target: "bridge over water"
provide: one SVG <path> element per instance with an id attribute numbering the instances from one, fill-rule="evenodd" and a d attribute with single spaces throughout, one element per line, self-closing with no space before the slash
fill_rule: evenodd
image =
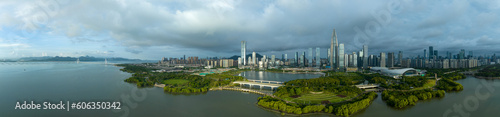
<path id="1" fill-rule="evenodd" d="M 259 80 L 249 80 L 247 81 L 236 81 L 232 83 L 236 83 L 241 85 L 239 86 L 245 85 L 249 85 L 251 89 L 253 85 L 254 86 L 259 86 L 260 90 L 261 89 L 264 87 L 270 87 L 271 89 L 272 90 L 279 87 L 284 86 L 283 83 L 284 82 L 276 81 Z"/>
<path id="2" fill-rule="evenodd" d="M 357 87 L 361 89 L 365 89 L 378 88 L 379 86 L 380 85 L 368 84 L 366 85 L 354 85 Z"/>

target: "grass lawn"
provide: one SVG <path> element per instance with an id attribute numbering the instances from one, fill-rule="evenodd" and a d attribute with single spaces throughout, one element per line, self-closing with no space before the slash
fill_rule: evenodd
<path id="1" fill-rule="evenodd" d="M 287 98 L 284 100 L 291 101 L 298 103 L 307 103 L 308 105 L 309 101 L 311 104 L 321 104 L 321 101 L 325 101 L 326 100 L 330 101 L 330 103 L 334 103 L 344 101 L 354 97 L 350 96 L 344 97 L 339 97 L 335 95 L 337 94 L 326 92 L 322 92 L 324 93 L 314 94 L 313 93 L 305 94 L 301 95 L 301 97 L 295 98 Z"/>
<path id="2" fill-rule="evenodd" d="M 436 84 L 436 80 L 433 80 L 429 79 L 426 84 L 425 83 L 423 87 L 420 87 L 412 89 L 413 90 L 418 90 L 430 88 L 434 87 Z"/>
<path id="3" fill-rule="evenodd" d="M 177 85 L 181 84 L 184 84 L 189 82 L 189 80 L 181 79 L 171 79 L 163 81 L 164 84 L 172 84 L 170 85 L 179 84 Z"/>

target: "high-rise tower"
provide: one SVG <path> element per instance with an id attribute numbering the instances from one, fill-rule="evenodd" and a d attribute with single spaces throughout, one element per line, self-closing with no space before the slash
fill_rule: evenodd
<path id="1" fill-rule="evenodd" d="M 315 63 L 316 67 L 320 67 L 321 66 L 320 63 L 321 62 L 320 57 L 320 49 L 318 46 L 316 49 L 316 65 Z"/>
<path id="2" fill-rule="evenodd" d="M 284 58 L 283 61 L 285 62 L 289 61 L 288 60 L 287 54 L 284 54 Z"/>
<path id="3" fill-rule="evenodd" d="M 332 70 L 337 69 L 338 67 L 339 60 L 338 47 L 338 43 L 337 36 L 335 30 L 336 29 L 333 29 L 331 41 L 330 52 L 331 52 L 330 55 L 330 66 Z"/>
<path id="4" fill-rule="evenodd" d="M 387 54 L 388 57 L 386 63 L 387 61 L 386 66 L 389 67 L 394 67 L 395 59 L 395 57 L 394 52 L 388 52 L 388 56 Z"/>
<path id="5" fill-rule="evenodd" d="M 379 59 L 380 62 L 379 63 L 380 67 L 386 67 L 386 57 L 385 53 L 381 52 L 380 55 L 380 61 Z"/>
<path id="6" fill-rule="evenodd" d="M 403 55 L 403 52 L 401 51 L 399 51 L 398 56 L 398 64 L 401 65 L 403 58 L 402 60 Z"/>
<path id="7" fill-rule="evenodd" d="M 306 61 L 307 63 L 306 58 L 306 52 L 304 51 L 301 57 L 302 59 L 301 58 L 302 63 L 302 67 L 303 65 L 305 68 L 306 64 Z"/>
<path id="8" fill-rule="evenodd" d="M 297 67 L 299 64 L 299 56 L 297 51 L 295 54 L 295 60 L 294 61 Z"/>
<path id="9" fill-rule="evenodd" d="M 367 69 L 368 67 L 368 47 L 369 46 L 365 45 L 363 47 L 363 55 L 364 53 L 363 58 L 363 69 Z"/>
<path id="10" fill-rule="evenodd" d="M 428 59 L 428 58 L 427 55 L 428 57 L 426 49 L 424 49 L 424 59 Z"/>
<path id="11" fill-rule="evenodd" d="M 337 62 L 339 67 L 338 68 L 338 69 L 343 71 L 345 66 L 344 67 L 345 61 L 344 48 L 344 44 L 340 44 L 338 48 L 338 53 L 335 53 L 340 56 L 337 57 L 339 61 Z"/>
<path id="12" fill-rule="evenodd" d="M 241 41 L 241 56 L 243 63 L 242 61 L 243 65 L 246 65 L 247 64 L 246 61 L 247 63 L 246 58 L 246 41 Z"/>
<path id="13" fill-rule="evenodd" d="M 432 59 L 434 54 L 433 51 L 434 53 L 433 46 L 429 46 L 429 53 L 428 57 L 430 57 L 427 59 Z"/>
<path id="14" fill-rule="evenodd" d="M 271 64 L 274 68 L 276 62 L 275 61 L 275 55 L 271 55 Z"/>
<path id="15" fill-rule="evenodd" d="M 308 58 L 309 57 L 307 60 L 308 60 L 308 67 L 312 67 L 313 55 L 313 49 L 311 48 L 309 48 Z"/>
<path id="16" fill-rule="evenodd" d="M 254 65 L 257 64 L 257 60 L 258 61 L 256 57 L 256 52 L 252 52 L 252 62 Z"/>
<path id="17" fill-rule="evenodd" d="M 327 63 L 326 61 L 327 65 L 331 66 L 331 62 L 330 64 L 331 60 L 330 62 L 331 54 L 331 50 L 333 49 L 329 48 L 327 50 L 327 61 L 326 59 Z"/>

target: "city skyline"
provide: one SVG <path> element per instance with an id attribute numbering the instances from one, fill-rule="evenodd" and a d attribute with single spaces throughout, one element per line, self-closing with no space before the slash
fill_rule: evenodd
<path id="1" fill-rule="evenodd" d="M 263 0 L 265 1 L 204 1 L 200 3 L 185 1 L 124 1 L 120 3 L 116 1 L 96 1 L 92 2 L 68 1 L 61 1 L 44 3 L 23 1 L 12 1 L 0 3 L 1 8 L 0 31 L 0 59 L 4 59 L 37 56 L 78 56 L 117 57 L 157 60 L 163 57 L 180 57 L 184 55 L 204 57 L 219 56 L 229 57 L 235 55 L 240 55 L 240 46 L 237 42 L 248 41 L 247 51 L 268 55 L 307 51 L 308 48 L 318 48 L 325 50 L 330 47 L 329 40 L 333 27 L 338 33 L 338 41 L 344 43 L 346 52 L 355 52 L 361 50 L 363 45 L 368 45 L 370 50 L 368 55 L 376 55 L 381 52 L 393 52 L 404 51 L 404 57 L 423 55 L 421 51 L 432 45 L 441 55 L 450 51 L 454 56 L 462 49 L 473 52 L 475 56 L 498 54 L 500 49 L 496 45 L 500 45 L 500 40 L 496 39 L 500 31 L 497 21 L 499 8 L 497 1 L 401 1 L 397 11 L 391 11 L 388 6 L 396 4 L 388 1 L 369 1 L 363 4 L 353 1 L 302 1 L 288 2 Z M 309 22 L 309 17 L 315 17 L 319 21 Z M 321 51 L 321 57 L 326 59 L 326 51 Z M 45 9 L 47 5 L 57 6 L 53 9 Z M 367 32 L 366 27 L 375 28 Z M 47 20 L 37 20 L 37 16 Z M 356 7 L 356 12 L 342 12 L 351 11 Z M 139 21 L 135 17 L 143 17 Z M 87 4 L 102 4 L 97 6 Z M 311 15 L 307 12 L 316 12 Z M 391 43 L 391 47 L 386 46 Z"/>

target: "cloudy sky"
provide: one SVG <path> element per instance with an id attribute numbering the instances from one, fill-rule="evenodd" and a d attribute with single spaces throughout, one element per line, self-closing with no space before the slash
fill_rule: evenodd
<path id="1" fill-rule="evenodd" d="M 404 0 L 396 1 L 382 0 L 262 0 L 118 0 L 4 0 L 0 2 L 0 58 L 14 58 L 36 56 L 81 56 L 86 55 L 102 57 L 120 57 L 157 60 L 163 57 L 198 56 L 202 57 L 213 56 L 227 57 L 240 54 L 240 42 L 246 40 L 248 53 L 255 51 L 262 54 L 279 56 L 284 53 L 291 55 L 297 51 L 304 51 L 311 47 L 320 47 L 322 56 L 326 58 L 326 50 L 329 46 L 332 30 L 336 29 L 339 42 L 345 44 L 347 53 L 359 51 L 364 44 L 369 45 L 369 54 L 377 54 L 381 52 L 392 52 L 403 51 L 406 57 L 422 55 L 424 50 L 431 46 L 438 50 L 441 56 L 445 56 L 446 50 L 456 54 L 459 50 L 474 51 L 475 55 L 491 54 L 495 53 L 500 54 L 500 2 L 489 0 L 468 1 Z"/>

